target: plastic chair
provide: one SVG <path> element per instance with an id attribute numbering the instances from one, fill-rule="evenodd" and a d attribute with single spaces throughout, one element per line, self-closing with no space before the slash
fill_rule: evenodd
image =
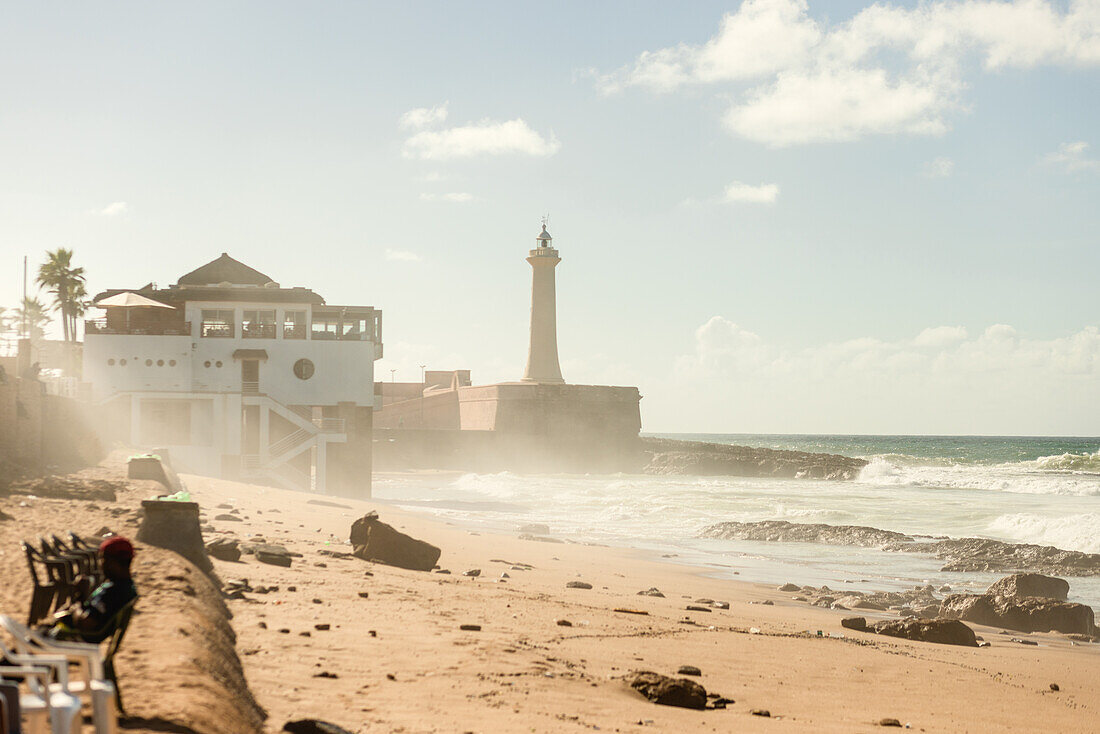
<path id="1" fill-rule="evenodd" d="M 28 625 L 34 625 L 50 613 L 57 591 L 57 587 L 53 580 L 44 560 L 38 552 L 29 544 L 23 541 L 22 548 L 26 556 L 29 569 L 33 584 L 33 588 L 28 617 Z M 39 575 L 38 565 L 42 565 L 42 576 Z"/>
<path id="2" fill-rule="evenodd" d="M 49 734 L 80 734 L 80 720 L 81 700 L 68 692 L 68 660 L 62 655 L 27 655 L 14 653 L 0 643 L 0 657 L 10 663 L 2 668 L 5 678 L 17 677 L 24 681 L 28 691 L 19 695 L 19 707 L 28 720 L 28 734 L 44 734 L 48 723 Z M 57 683 L 51 684 L 51 678 L 56 678 Z"/>
<path id="3" fill-rule="evenodd" d="M 34 655 L 42 652 L 64 656 L 69 662 L 80 664 L 81 680 L 69 680 L 66 692 L 78 697 L 84 696 L 91 706 L 96 734 L 116 734 L 118 714 L 116 708 L 118 699 L 116 684 L 108 677 L 104 660 L 98 645 L 89 643 L 68 642 L 55 640 L 22 625 L 10 617 L 0 616 L 0 623 L 14 639 L 19 652 L 26 655 Z M 50 686 L 51 693 L 55 693 L 64 690 L 57 682 Z"/>
<path id="4" fill-rule="evenodd" d="M 0 734 L 20 734 L 21 728 L 20 697 L 18 684 L 10 683 L 0 678 Z"/>

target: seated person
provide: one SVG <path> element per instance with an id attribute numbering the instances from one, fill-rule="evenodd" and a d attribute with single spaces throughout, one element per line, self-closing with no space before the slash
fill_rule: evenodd
<path id="1" fill-rule="evenodd" d="M 86 600 L 55 616 L 56 622 L 49 631 L 49 635 L 59 640 L 98 643 L 110 636 L 114 631 L 111 622 L 128 603 L 137 598 L 137 592 L 131 576 L 131 563 L 134 556 L 134 548 L 130 541 L 120 536 L 114 536 L 104 540 L 99 549 L 102 569 L 106 580 L 96 588 Z"/>

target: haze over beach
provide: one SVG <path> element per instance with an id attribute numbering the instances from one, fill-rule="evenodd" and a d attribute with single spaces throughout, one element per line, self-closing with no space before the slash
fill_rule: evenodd
<path id="1" fill-rule="evenodd" d="M 864 4 L 820 0 L 734 0 L 726 3 L 382 4 L 211 3 L 7 5 L 0 16 L 0 64 L 8 70 L 0 112 L 0 661 L 0 723 L 20 693 L 24 730 L 134 731 L 233 734 L 395 731 L 870 731 L 900 725 L 927 731 L 1100 731 L 1094 683 L 1100 667 L 1100 299 L 1100 0 L 953 0 Z M 53 638 L 100 645 L 92 664 L 60 676 Z M 114 605 L 131 577 L 138 601 Z"/>

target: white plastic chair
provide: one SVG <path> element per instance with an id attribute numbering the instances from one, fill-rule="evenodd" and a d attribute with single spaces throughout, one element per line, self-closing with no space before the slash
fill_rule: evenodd
<path id="1" fill-rule="evenodd" d="M 0 656 L 14 665 L 3 666 L 0 670 L 5 678 L 18 678 L 23 680 L 29 692 L 20 694 L 20 708 L 28 723 L 27 734 L 44 734 L 47 730 L 52 734 L 80 734 L 80 720 L 81 700 L 67 692 L 68 678 L 68 661 L 63 656 L 41 655 L 18 655 L 0 645 Z M 49 680 L 54 676 L 58 678 L 57 689 L 53 690 Z"/>
<path id="2" fill-rule="evenodd" d="M 10 617 L 0 615 L 0 623 L 12 637 L 20 653 L 33 656 L 43 652 L 62 656 L 70 662 L 79 663 L 81 679 L 69 681 L 66 687 L 58 683 L 50 684 L 50 693 L 65 692 L 86 699 L 91 706 L 96 734 L 116 734 L 118 730 L 115 690 L 114 684 L 106 677 L 100 648 L 97 644 L 59 641 L 50 638 L 23 625 Z"/>

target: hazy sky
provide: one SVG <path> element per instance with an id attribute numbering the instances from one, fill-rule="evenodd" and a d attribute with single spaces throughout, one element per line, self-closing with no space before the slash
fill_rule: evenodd
<path id="1" fill-rule="evenodd" d="M 524 259 L 545 213 L 564 261 L 558 268 L 559 339 L 564 376 L 571 382 L 636 384 L 642 389 L 646 431 L 1100 434 L 1100 0 L 868 4 L 845 1 L 631 2 L 595 3 L 4 3 L 0 12 L 0 305 L 16 305 L 23 255 L 67 245 L 88 270 L 90 290 L 164 283 L 226 251 L 288 285 L 311 286 L 332 302 L 382 307 L 387 358 L 377 365 L 379 377 L 417 380 L 420 368 L 472 368 L 476 383 L 520 378 L 525 364 L 530 270 Z"/>

